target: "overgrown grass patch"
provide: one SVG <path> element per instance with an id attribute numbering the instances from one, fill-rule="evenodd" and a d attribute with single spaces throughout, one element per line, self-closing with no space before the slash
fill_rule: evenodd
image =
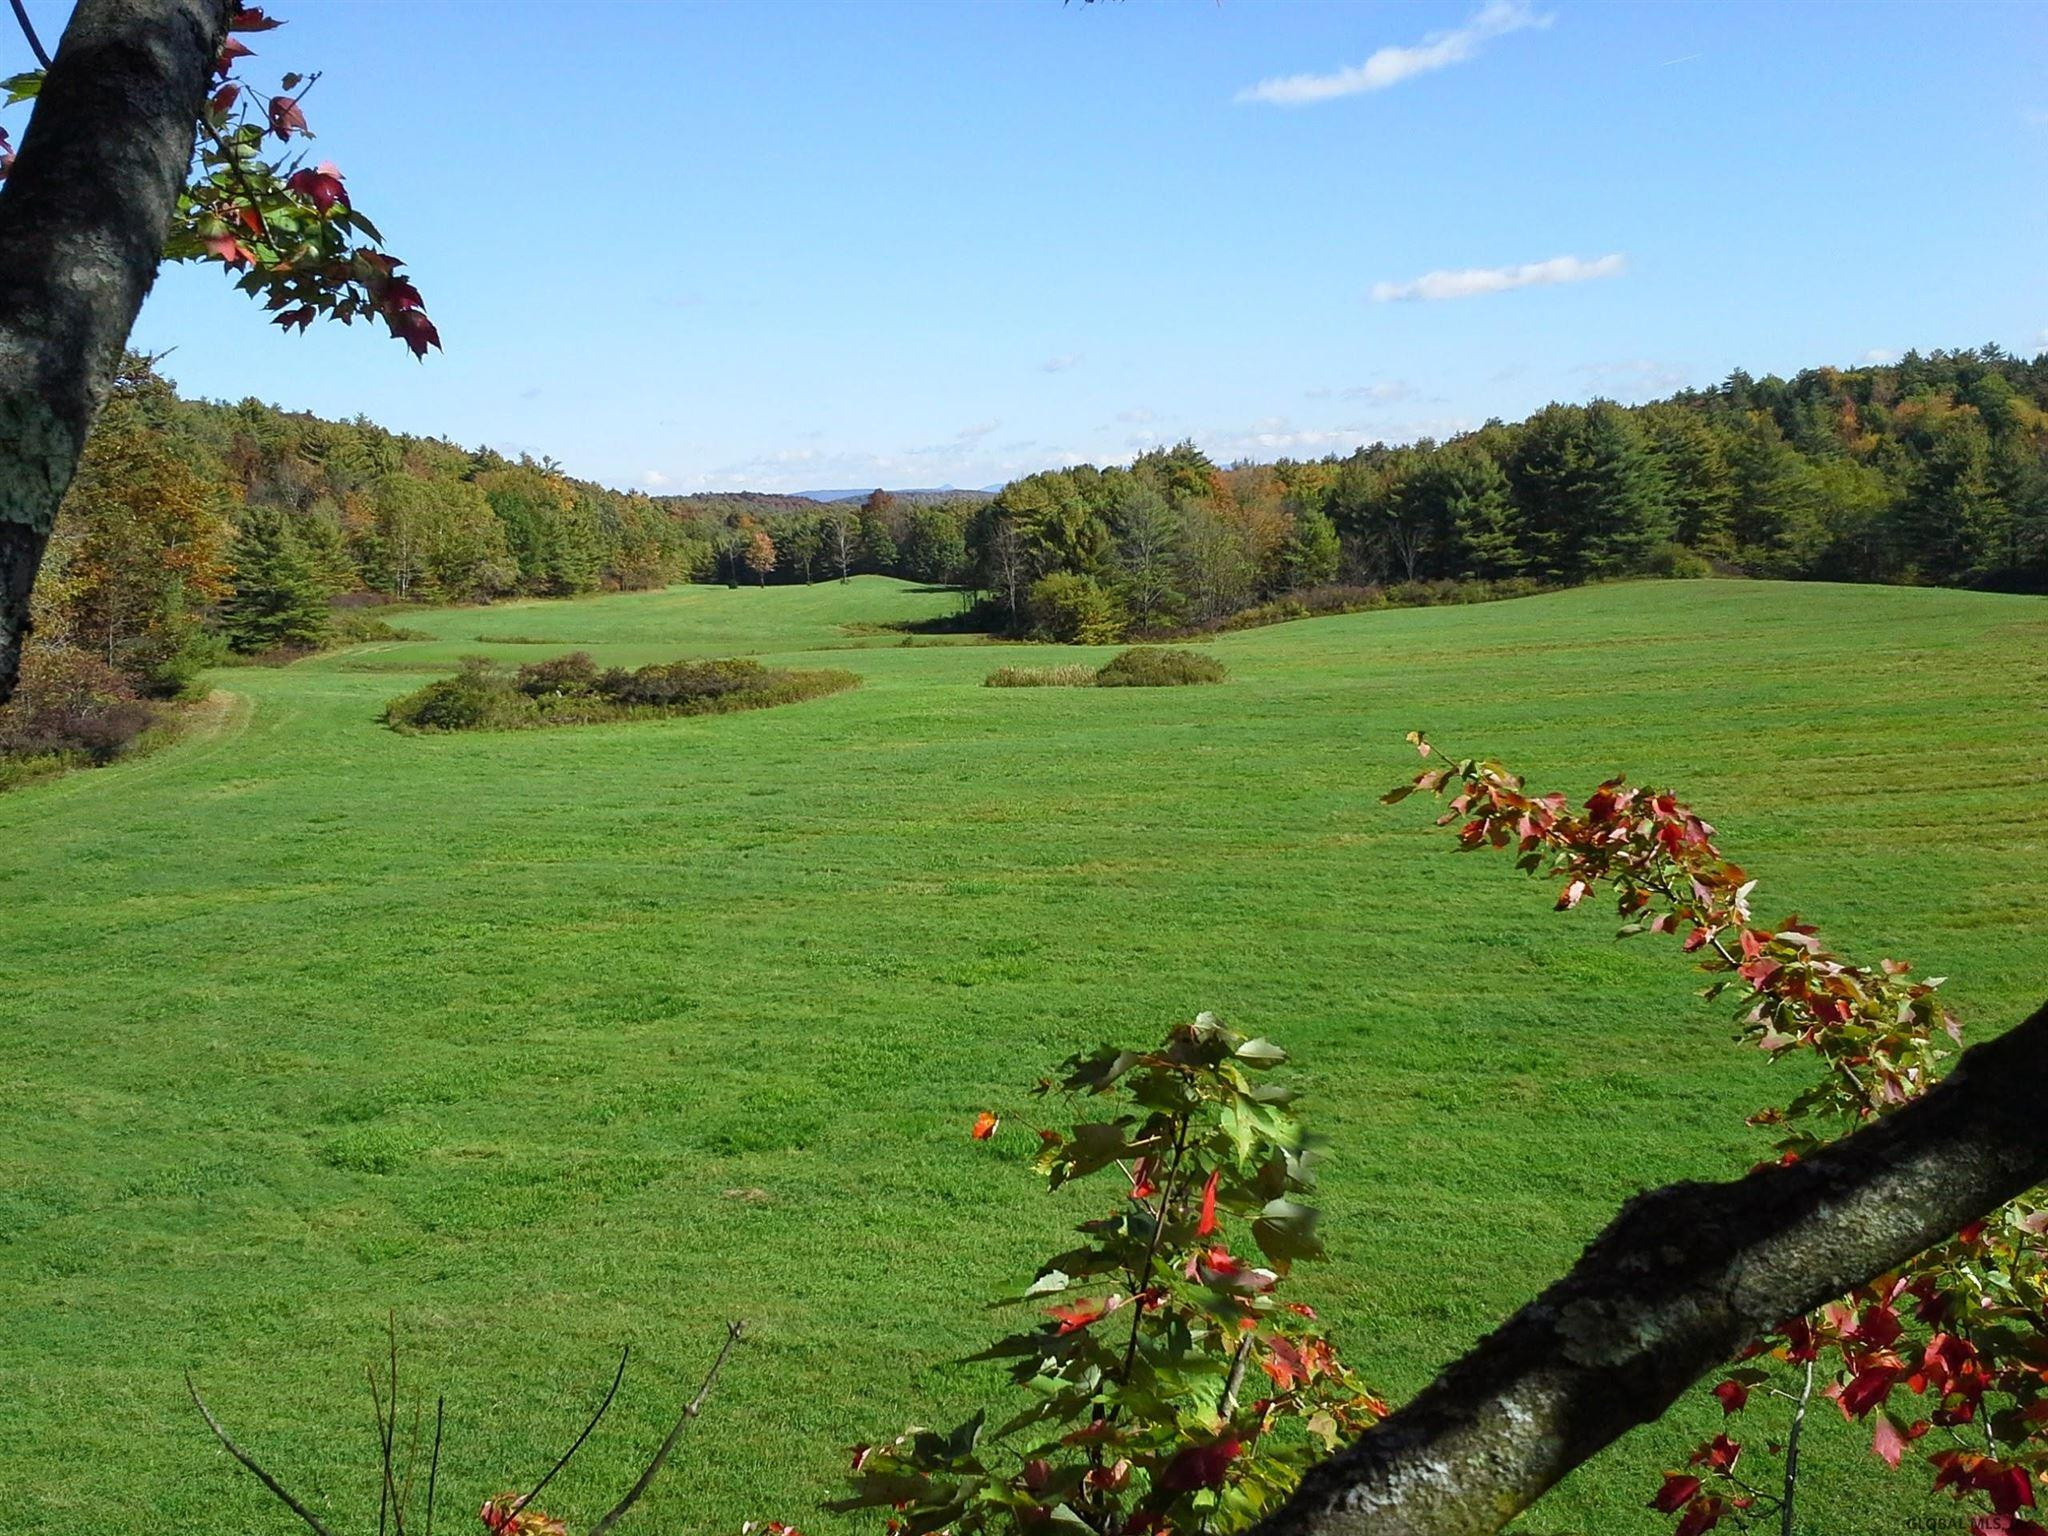
<path id="1" fill-rule="evenodd" d="M 1165 687 L 1224 682 L 1227 672 L 1223 665 L 1212 657 L 1182 649 L 1134 647 L 1098 667 L 1085 664 L 1057 664 L 1041 666 L 1004 666 L 986 676 L 983 686 L 1001 688 L 1061 687 Z"/>
<path id="2" fill-rule="evenodd" d="M 1005 666 L 997 669 L 984 680 L 984 686 L 998 688 L 1054 687 L 1089 687 L 1095 685 L 1098 668 L 1083 664 L 1057 664 L 1042 666 Z"/>

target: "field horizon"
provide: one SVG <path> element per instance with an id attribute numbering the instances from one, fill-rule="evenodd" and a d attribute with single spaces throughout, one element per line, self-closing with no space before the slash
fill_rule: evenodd
<path id="1" fill-rule="evenodd" d="M 409 612 L 404 625 L 433 635 L 212 674 L 217 703 L 179 742 L 0 796 L 0 894 L 10 915 L 0 1051 L 12 1135 L 0 1161 L 0 1380 L 16 1407 L 5 1468 L 20 1532 L 146 1532 L 230 1510 L 248 1531 L 289 1530 L 291 1518 L 216 1450 L 183 1395 L 190 1368 L 229 1427 L 315 1508 L 359 1523 L 376 1490 L 361 1372 L 394 1317 L 411 1385 L 449 1396 L 446 1509 L 462 1510 L 543 1470 L 634 1345 L 620 1402 L 547 1502 L 587 1522 L 632 1479 L 737 1316 L 751 1325 L 713 1400 L 634 1519 L 644 1532 L 725 1531 L 767 1517 L 828 1531 L 844 1445 L 958 1417 L 991 1395 L 986 1368 L 955 1363 L 996 1331 L 983 1303 L 1019 1283 L 1099 1197 L 1045 1197 L 1016 1138 L 968 1142 L 976 1111 L 1012 1107 L 1065 1055 L 1110 1040 L 1137 1044 L 1204 1008 L 1284 1046 L 1322 1150 L 1328 1262 L 1301 1283 L 1358 1369 L 1397 1401 L 1550 1278 L 1641 1187 L 1741 1173 L 1763 1145 L 1743 1116 L 1790 1096 L 1787 1074 L 1740 1047 L 1673 944 L 1615 941 L 1609 910 L 1564 915 L 1504 858 L 1461 857 L 1418 802 L 1378 804 L 1414 765 L 1405 730 L 1495 758 L 1577 801 L 1612 772 L 1678 789 L 1760 882 L 1759 916 L 1800 912 L 1848 956 L 1910 958 L 1981 1038 L 2021 1019 L 2048 970 L 2048 810 L 2038 796 L 2048 614 L 2038 596 L 1739 580 L 1612 583 L 1493 603 L 1307 619 L 1201 642 L 1230 672 L 1221 687 L 986 690 L 995 665 L 1105 661 L 1116 649 L 900 636 L 885 626 L 951 612 L 952 593 L 866 575 L 819 586 L 703 587 Z M 612 666 L 724 655 L 857 671 L 861 688 L 753 714 L 408 738 L 379 723 L 383 703 L 479 653 L 517 664 L 576 649 Z M 1513 1528 L 1543 1536 L 1664 1529 L 1641 1505 L 1707 1414 L 1692 1400 L 1587 1466 Z M 1831 1410 L 1818 1419 L 1805 1532 L 1922 1530 L 1923 1485 L 1884 1474 Z"/>

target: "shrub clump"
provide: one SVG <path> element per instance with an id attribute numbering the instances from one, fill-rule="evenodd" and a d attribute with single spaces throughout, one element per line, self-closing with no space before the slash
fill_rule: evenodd
<path id="1" fill-rule="evenodd" d="M 1212 657 L 1188 650 L 1150 647 L 1136 647 L 1122 653 L 1101 667 L 1095 675 L 1095 685 L 1099 687 L 1137 687 L 1178 686 L 1222 682 L 1227 675 L 1224 666 Z"/>
<path id="2" fill-rule="evenodd" d="M 386 705 L 385 721 L 395 729 L 410 732 L 511 729 L 727 712 L 798 702 L 857 686 L 858 675 L 840 670 L 805 671 L 769 668 L 747 659 L 658 663 L 635 669 L 612 668 L 600 671 L 588 653 L 576 652 L 511 669 L 488 658 L 467 658 L 459 674 L 435 681 Z"/>
<path id="3" fill-rule="evenodd" d="M 595 681 L 595 691 L 616 704 L 668 708 L 692 706 L 767 687 L 772 679 L 795 674 L 774 672 L 747 658 L 706 661 L 684 661 L 646 666 L 630 672 L 620 669 L 609 670 Z"/>
<path id="4" fill-rule="evenodd" d="M 140 697 L 126 677 L 86 651 L 72 647 L 31 645 L 24 654 L 18 688 L 12 700 L 0 709 L 0 788 L 65 768 L 103 764 L 120 755 L 158 719 L 158 711 Z"/>
<path id="5" fill-rule="evenodd" d="M 1083 664 L 1066 664 L 1032 667 L 1005 666 L 991 673 L 984 681 L 985 687 L 1086 687 L 1095 685 L 1097 669 Z"/>
<path id="6" fill-rule="evenodd" d="M 596 663 L 587 652 L 579 651 L 522 666 L 517 669 L 514 685 L 520 693 L 535 699 L 551 696 L 582 696 L 593 690 L 600 676 Z"/>

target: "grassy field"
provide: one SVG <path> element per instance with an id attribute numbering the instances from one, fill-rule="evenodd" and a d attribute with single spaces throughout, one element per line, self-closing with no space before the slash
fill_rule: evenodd
<path id="1" fill-rule="evenodd" d="M 1413 764 L 1403 730 L 1495 754 L 1575 793 L 1616 769 L 1680 786 L 1762 882 L 1763 915 L 1798 909 L 1852 955 L 1904 954 L 1940 975 L 1969 1022 L 1993 1030 L 2048 992 L 2048 610 L 2038 598 L 1728 582 L 1610 586 L 1481 607 L 1391 612 L 1288 624 L 1218 640 L 1225 686 L 1166 690 L 984 690 L 992 666 L 1102 659 L 1078 650 L 899 643 L 845 628 L 949 610 L 950 597 L 865 578 L 808 589 L 679 591 L 407 616 L 439 637 L 218 676 L 225 700 L 176 747 L 0 797 L 0 1469 L 10 1536 L 291 1530 L 292 1519 L 214 1449 L 181 1393 L 188 1366 L 247 1445 L 354 1532 L 375 1503 L 363 1369 L 394 1309 L 411 1381 L 449 1394 L 446 1506 L 458 1531 L 483 1497 L 536 1474 L 591 1407 L 626 1339 L 637 1362 L 608 1424 L 543 1502 L 587 1526 L 648 1455 L 734 1315 L 753 1325 L 711 1406 L 628 1529 L 715 1534 L 762 1515 L 839 1528 L 814 1512 L 855 1442 L 980 1401 L 987 1368 L 952 1364 L 996 1327 L 981 1301 L 1024 1275 L 1100 1197 L 1046 1198 L 1009 1146 L 965 1139 L 975 1110 L 1013 1104 L 1043 1067 L 1105 1037 L 1137 1042 L 1205 1006 L 1290 1048 L 1326 1153 L 1327 1263 L 1303 1284 L 1369 1377 L 1401 1396 L 1553 1274 L 1637 1187 L 1746 1167 L 1755 1145 L 1742 1116 L 1793 1087 L 1737 1048 L 1670 946 L 1616 943 L 1604 914 L 1562 915 L 1503 859 L 1459 857 L 1420 806 L 1375 803 Z M 573 647 L 618 664 L 737 653 L 859 671 L 860 690 L 763 713 L 544 732 L 406 739 L 376 723 L 383 702 L 479 650 L 520 662 Z M 1520 1527 L 1547 1535 L 1665 1530 L 1642 1506 L 1662 1465 L 1712 1416 L 1691 1405 L 1587 1468 Z M 1837 1424 L 1821 1423 L 1806 1531 L 1881 1536 L 1930 1528 L 1924 1480 L 1885 1477 Z"/>

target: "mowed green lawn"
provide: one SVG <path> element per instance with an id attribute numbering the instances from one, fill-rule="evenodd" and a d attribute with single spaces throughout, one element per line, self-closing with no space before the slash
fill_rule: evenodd
<path id="1" fill-rule="evenodd" d="M 464 1530 L 481 1498 L 536 1476 L 593 1405 L 625 1340 L 635 1360 L 610 1421 L 542 1502 L 583 1529 L 631 1479 L 736 1315 L 752 1325 L 710 1407 L 628 1529 L 713 1534 L 768 1515 L 822 1529 L 847 1446 L 914 1422 L 949 1424 L 982 1398 L 990 1368 L 953 1364 L 1003 1322 L 982 1309 L 1114 1191 L 1048 1198 L 1022 1164 L 1028 1132 L 969 1142 L 976 1110 L 1017 1107 L 1040 1071 L 1098 1040 L 1144 1041 L 1203 1007 L 1287 1046 L 1325 1149 L 1328 1262 L 1303 1283 L 1362 1369 L 1398 1398 L 1564 1266 L 1631 1191 L 1741 1170 L 1758 1146 L 1742 1117 L 1796 1086 L 1740 1049 L 1670 944 L 1614 941 L 1606 912 L 1563 914 L 1503 857 L 1458 856 L 1420 802 L 1377 803 L 1414 766 L 1404 730 L 1496 755 L 1578 795 L 1614 770 L 1679 786 L 1762 882 L 1764 913 L 1802 912 L 1854 956 L 1905 955 L 1937 975 L 1970 1025 L 1993 1031 L 2048 995 L 2048 610 L 2039 599 L 1935 591 L 1725 582 L 1612 586 L 1474 608 L 1390 612 L 1290 624 L 1218 640 L 1227 685 L 1179 690 L 984 690 L 994 664 L 1101 658 L 1079 650 L 898 643 L 841 628 L 949 610 L 951 598 L 865 577 L 807 589 L 700 589 L 409 616 L 442 638 L 218 676 L 237 701 L 179 746 L 0 798 L 0 1527 L 23 1536 L 295 1528 L 214 1446 L 181 1394 L 188 1366 L 244 1442 L 345 1531 L 368 1531 L 376 1501 L 363 1370 L 395 1311 L 408 1386 L 448 1393 L 444 1515 Z M 505 735 L 406 739 L 377 723 L 382 702 L 478 650 L 525 661 L 573 647 L 619 664 L 731 652 L 860 671 L 860 690 L 764 713 Z M 1531 1533 L 1663 1531 L 1641 1504 L 1710 1415 L 1693 1403 L 1584 1471 L 1522 1524 Z M 1927 1529 L 1925 1479 L 1885 1476 L 1826 1413 L 1803 1528 L 1815 1536 Z"/>

